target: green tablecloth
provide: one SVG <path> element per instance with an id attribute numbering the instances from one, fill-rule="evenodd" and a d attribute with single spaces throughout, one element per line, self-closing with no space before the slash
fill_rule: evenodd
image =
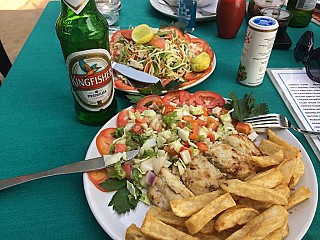
<path id="1" fill-rule="evenodd" d="M 61 50 L 55 31 L 55 22 L 60 11 L 60 2 L 50 2 L 47 6 L 14 64 L 0 91 L 0 178 L 6 178 L 49 169 L 84 159 L 88 146 L 99 128 L 82 125 L 75 118 L 69 82 Z M 96 221 L 88 206 L 84 193 L 82 179 L 82 174 L 74 174 L 35 181 L 1 191 L 0 196 L 0 239 L 110 239 Z M 232 89 L 240 96 L 253 90 L 258 102 L 269 102 L 270 111 L 284 114 L 294 121 L 289 111 L 267 75 L 262 85 L 252 88 L 240 85 L 235 80 L 247 26 L 244 22 L 236 38 L 229 40 L 218 39 L 215 21 L 197 23 L 194 35 L 204 39 L 209 42 L 215 52 L 217 60 L 217 68 L 206 81 L 188 90 L 192 92 L 207 89 L 218 92 L 227 97 Z M 121 29 L 145 23 L 157 28 L 162 21 L 168 23 L 173 20 L 156 11 L 147 0 L 139 1 L 128 0 L 123 2 L 123 7 L 121 11 Z M 273 50 L 268 67 L 299 67 L 293 57 L 293 48 L 286 50 Z M 320 239 L 320 214 L 318 210 L 312 224 L 304 239 Z M 320 174 L 319 162 L 303 135 L 296 135 L 309 154 L 318 175 Z M 289 28 L 288 31 L 294 45 L 300 36 L 306 29 L 299 29 Z M 118 110 L 130 105 L 123 93 L 117 92 Z M 319 47 L 320 35 L 319 27 L 311 23 L 307 29 L 314 31 L 316 47 Z"/>

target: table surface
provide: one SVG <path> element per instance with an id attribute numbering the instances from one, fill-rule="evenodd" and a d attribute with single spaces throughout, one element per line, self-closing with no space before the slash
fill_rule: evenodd
<path id="1" fill-rule="evenodd" d="M 47 6 L 15 62 L 0 91 L 0 124 L 1 128 L 0 147 L 0 178 L 7 178 L 48 169 L 83 160 L 90 143 L 100 127 L 87 126 L 79 123 L 75 117 L 68 77 L 61 49 L 55 31 L 55 23 L 60 11 L 60 2 L 50 2 Z M 88 205 L 83 189 L 82 174 L 79 173 L 38 180 L 1 191 L 0 204 L 1 219 L 0 230 L 2 239 L 110 239 L 96 221 Z M 255 88 L 243 86 L 236 82 L 236 77 L 244 40 L 247 25 L 244 21 L 236 38 L 228 40 L 218 38 L 215 20 L 206 22 L 197 22 L 194 35 L 204 39 L 211 45 L 215 52 L 217 60 L 217 68 L 206 81 L 188 90 L 192 92 L 207 89 L 218 92 L 227 98 L 232 90 L 239 96 L 252 91 L 258 102 L 268 102 L 270 111 L 285 114 L 293 123 L 294 121 L 288 109 L 267 75 L 265 76 L 263 84 Z M 121 29 L 146 23 L 153 27 L 159 27 L 162 22 L 169 24 L 174 20 L 155 10 L 147 0 L 141 1 L 124 1 L 120 16 Z M 272 68 L 287 67 L 302 67 L 293 59 L 293 46 L 288 50 L 273 50 L 271 56 L 268 67 Z M 312 30 L 315 34 L 315 47 L 319 47 L 320 35 L 319 27 L 311 22 L 307 28 L 288 28 L 288 32 L 294 45 L 305 30 Z M 312 224 L 304 239 L 319 239 L 320 221 L 319 206 Z M 295 134 L 310 156 L 317 174 L 320 174 L 319 161 L 308 144 L 304 136 Z M 130 104 L 123 92 L 117 92 L 116 97 L 119 111 Z"/>

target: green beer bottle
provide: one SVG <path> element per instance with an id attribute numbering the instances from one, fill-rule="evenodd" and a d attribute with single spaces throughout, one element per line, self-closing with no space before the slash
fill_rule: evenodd
<path id="1" fill-rule="evenodd" d="M 95 0 L 61 0 L 61 12 L 56 23 L 56 32 L 59 39 L 69 75 L 74 101 L 75 112 L 80 122 L 89 125 L 102 125 L 113 116 L 117 113 L 116 100 L 114 96 L 114 87 L 110 56 L 108 23 L 96 7 Z"/>
<path id="2" fill-rule="evenodd" d="M 316 0 L 289 0 L 286 9 L 290 11 L 293 15 L 289 23 L 289 26 L 294 27 L 306 27 L 310 23 L 312 16 L 313 11 L 316 5 Z"/>

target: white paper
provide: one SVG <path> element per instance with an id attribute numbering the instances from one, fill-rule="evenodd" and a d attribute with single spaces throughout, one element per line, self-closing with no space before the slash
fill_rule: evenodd
<path id="1" fill-rule="evenodd" d="M 295 120 L 300 128 L 313 131 L 320 131 L 320 84 L 313 81 L 308 77 L 306 73 L 305 68 L 299 68 L 295 69 L 267 69 L 267 73 L 280 94 L 284 100 L 287 106 L 290 110 Z M 308 141 L 320 161 L 320 136 L 311 136 L 305 135 Z"/>

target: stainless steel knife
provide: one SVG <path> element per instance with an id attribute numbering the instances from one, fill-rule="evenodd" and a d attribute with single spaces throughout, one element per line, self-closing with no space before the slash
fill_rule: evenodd
<path id="1" fill-rule="evenodd" d="M 160 80 L 160 79 L 152 75 L 142 71 L 136 69 L 131 67 L 126 66 L 126 65 L 114 62 L 112 62 L 112 68 L 125 76 L 134 80 L 137 81 L 145 83 L 149 83 L 153 84 L 159 82 Z"/>
<path id="2" fill-rule="evenodd" d="M 7 179 L 0 180 L 0 190 L 2 190 L 19 184 L 46 177 L 59 175 L 73 173 L 86 172 L 100 169 L 109 167 L 114 164 L 106 165 L 105 162 L 105 158 L 102 156 L 90 159 L 74 163 L 56 168 L 44 171 L 26 175 L 16 177 Z M 133 150 L 126 152 L 125 160 L 121 162 L 125 162 L 130 160 L 137 156 L 140 150 Z"/>

